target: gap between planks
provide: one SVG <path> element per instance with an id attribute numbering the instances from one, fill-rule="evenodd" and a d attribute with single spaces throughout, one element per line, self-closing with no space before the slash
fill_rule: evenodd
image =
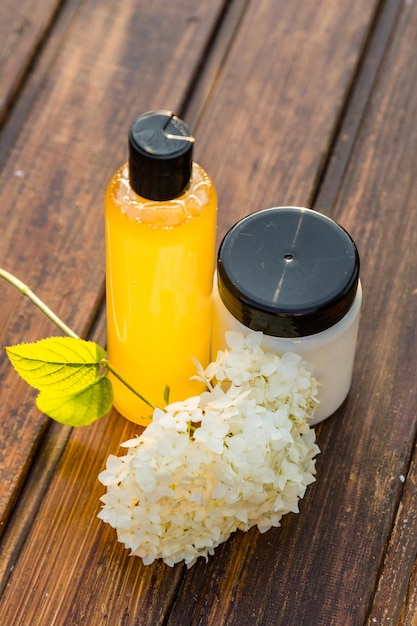
<path id="1" fill-rule="evenodd" d="M 336 126 L 333 142 L 328 152 L 328 158 L 318 176 L 315 193 L 313 192 L 309 206 L 330 216 L 334 206 L 353 152 L 356 139 L 365 112 L 386 51 L 400 12 L 401 4 L 398 0 L 382 0 L 376 12 L 367 43 L 364 47 L 356 72 L 353 78 L 350 91 L 347 95 L 345 108 L 341 113 L 339 122 Z"/>

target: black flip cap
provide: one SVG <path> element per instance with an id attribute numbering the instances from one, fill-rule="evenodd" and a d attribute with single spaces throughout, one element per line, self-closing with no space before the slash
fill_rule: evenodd
<path id="1" fill-rule="evenodd" d="M 140 196 L 151 200 L 162 201 L 173 199 L 183 194 L 189 184 L 192 171 L 192 156 L 194 139 L 185 123 L 169 111 L 159 110 L 143 114 L 134 122 L 129 132 L 129 178 L 132 189 Z"/>
<path id="2" fill-rule="evenodd" d="M 349 310 L 356 295 L 359 277 L 359 256 L 356 246 L 349 234 L 333 220 L 313 210 L 296 207 L 278 207 L 256 212 L 244 218 L 231 228 L 222 241 L 218 255 L 218 286 L 221 299 L 233 316 L 247 327 L 276 337 L 302 337 L 318 333 L 331 327 L 344 317 Z"/>

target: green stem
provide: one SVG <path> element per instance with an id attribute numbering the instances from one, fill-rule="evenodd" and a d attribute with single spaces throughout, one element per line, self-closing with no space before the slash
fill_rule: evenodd
<path id="1" fill-rule="evenodd" d="M 72 338 L 79 338 L 60 318 L 56 316 L 50 308 L 32 292 L 30 288 L 16 277 L 0 267 L 0 277 L 5 279 L 8 282 L 15 287 L 46 315 L 63 333 Z"/>
<path id="2" fill-rule="evenodd" d="M 153 405 L 137 391 L 118 373 L 106 359 L 102 359 L 101 363 L 105 369 L 106 369 L 110 372 L 132 392 L 151 408 L 153 409 L 156 407 Z"/>
<path id="3" fill-rule="evenodd" d="M 66 335 L 79 340 L 79 336 L 70 328 L 39 298 L 32 291 L 29 287 L 12 274 L 1 268 L 0 269 L 0 278 L 4 278 L 8 282 L 19 290 L 21 294 L 25 296 L 36 306 Z M 108 361 L 104 359 L 101 364 L 109 371 L 133 393 L 154 410 L 155 407 L 130 385 L 111 365 Z"/>

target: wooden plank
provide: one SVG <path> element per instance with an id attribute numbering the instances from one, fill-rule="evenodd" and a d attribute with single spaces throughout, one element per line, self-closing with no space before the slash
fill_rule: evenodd
<path id="1" fill-rule="evenodd" d="M 193 83 L 190 87 L 189 96 L 183 106 L 183 115 L 190 127 L 196 129 L 200 118 L 203 114 L 205 105 L 209 101 L 211 93 L 216 84 L 217 77 L 221 71 L 223 64 L 226 62 L 229 51 L 234 39 L 234 34 L 238 31 L 240 23 L 251 0 L 235 0 L 226 5 L 224 14 L 221 21 L 216 29 L 216 33 L 210 46 L 207 51 L 205 61 L 198 70 Z"/>
<path id="2" fill-rule="evenodd" d="M 30 471 L 28 475 L 16 506 L 7 524 L 4 522 L 5 530 L 1 539 L 0 582 L 0 595 L 5 586 L 18 557 L 19 552 L 27 536 L 31 523 L 37 512 L 57 464 L 68 440 L 71 429 L 55 423 L 51 423 L 44 437 L 35 461 L 31 463 Z"/>
<path id="3" fill-rule="evenodd" d="M 79 334 L 86 334 L 104 295 L 104 223 L 102 208 L 104 189 L 112 173 L 126 158 L 127 128 L 138 113 L 153 108 L 179 109 L 223 8 L 223 0 L 207 0 L 196 6 L 192 0 L 173 3 L 162 0 L 151 3 L 135 1 L 98 3 L 86 0 L 80 4 L 69 23 L 55 25 L 61 38 L 51 37 L 52 50 L 46 46 L 44 52 L 49 61 L 44 66 L 39 59 L 39 71 L 33 74 L 25 92 L 29 102 L 19 100 L 0 139 L 0 152 L 6 160 L 1 174 L 0 205 L 0 264 L 30 285 L 49 306 Z M 12 370 L 3 353 L 0 357 L 1 401 L 0 406 L 0 438 L 3 444 L 0 453 L 0 530 L 4 526 L 27 471 L 36 446 L 43 434 L 45 421 L 33 407 L 34 395 Z M 57 331 L 12 288 L 3 282 L 0 287 L 0 340 L 2 346 L 37 339 Z"/>
<path id="4" fill-rule="evenodd" d="M 281 529 L 260 536 L 256 531 L 237 535 L 221 547 L 208 564 L 199 563 L 187 573 L 181 565 L 173 570 L 157 564 L 144 568 L 138 559 L 128 559 L 121 546 L 116 545 L 114 532 L 95 520 L 101 491 L 96 478 L 109 452 L 120 452 L 117 445 L 139 429 L 114 416 L 73 433 L 11 575 L 0 606 L 0 617 L 10 621 L 25 620 L 29 623 L 47 623 L 58 617 L 62 623 L 100 623 L 106 617 L 109 623 L 165 624 L 173 604 L 171 623 L 277 624 L 281 614 L 288 612 L 299 626 L 307 614 L 297 601 L 297 594 L 310 595 L 310 604 L 319 603 L 310 584 L 298 588 L 298 573 L 311 570 L 315 559 L 320 562 L 328 531 L 316 520 L 318 486 L 313 486 L 302 506 L 302 515 L 287 517 Z M 359 59 L 377 3 L 335 3 L 329 0 L 313 5 L 272 1 L 250 4 L 218 78 L 211 101 L 198 127 L 200 161 L 216 179 L 221 203 L 219 232 L 223 233 L 231 221 L 256 208 L 289 200 L 305 203 L 311 195 Z M 327 453 L 335 446 L 342 448 L 335 428 L 321 441 L 324 451 L 320 461 L 319 478 L 327 468 Z M 314 550 L 308 550 L 312 538 L 311 520 L 317 525 Z M 285 599 L 280 583 L 285 579 L 290 596 Z M 114 127 L 114 143 L 121 128 L 120 117 Z M 102 185 L 108 177 L 96 170 Z M 175 595 L 181 582 L 185 581 L 176 602 Z M 323 491 L 332 489 L 328 482 L 323 481 Z M 330 509 L 338 514 L 337 499 Z M 332 59 L 331 77 L 325 74 Z M 353 476 L 348 488 L 354 493 Z M 100 257 L 96 250 L 92 251 L 96 262 Z M 346 457 L 354 452 L 346 445 Z M 273 67 L 264 60 L 275 58 Z M 83 309 L 89 303 L 83 298 Z"/>
<path id="5" fill-rule="evenodd" d="M 335 214 L 357 239 L 362 254 L 365 301 L 355 382 L 349 402 L 339 414 L 320 428 L 320 443 L 323 453 L 319 461 L 318 484 L 312 488 L 303 504 L 300 520 L 285 520 L 282 530 L 260 537 L 254 536 L 246 542 L 243 536 L 235 537 L 235 550 L 225 547 L 222 560 L 197 567 L 186 580 L 168 624 L 185 624 L 192 615 L 202 623 L 239 624 L 250 614 L 252 623 L 319 624 L 361 624 L 365 621 L 402 489 L 401 476 L 406 473 L 415 436 L 415 302 L 413 296 L 415 285 L 415 178 L 413 174 L 416 148 L 414 128 L 416 94 L 414 46 L 416 23 L 415 7 L 401 5 L 403 11 L 389 55 L 383 59 L 383 72 L 376 83 L 366 125 L 360 127 L 360 136 L 350 157 L 350 175 L 334 193 L 338 200 Z M 251 192 L 254 197 L 273 196 L 295 186 L 292 179 L 282 182 L 283 162 L 287 156 L 279 151 L 275 163 L 278 174 L 276 183 L 269 167 L 270 186 L 266 177 Z M 408 546 L 408 560 L 396 583 L 400 583 L 412 564 L 415 533 L 411 533 Z M 394 596 L 404 602 L 400 585 L 385 599 L 387 612 L 395 609 Z M 219 598 L 216 611 L 208 617 L 204 600 L 210 594 Z M 235 188 L 229 192 L 231 211 L 237 201 L 244 202 L 244 193 Z M 240 587 L 229 584 L 234 574 L 240 579 Z M 273 204 L 255 201 L 255 209 Z M 212 108 L 226 105 L 220 97 Z M 232 155 L 224 150 L 221 157 L 226 161 Z M 234 599 L 229 604 L 220 600 L 226 597 Z M 245 560 L 233 558 L 239 552 Z M 185 603 L 186 596 L 197 601 Z M 302 185 L 312 181 L 306 176 Z M 305 204 L 308 193 L 299 202 Z M 237 180 L 236 170 L 230 180 Z M 267 567 L 268 558 L 274 563 Z"/>
<path id="6" fill-rule="evenodd" d="M 379 578 L 378 587 L 373 602 L 368 623 L 369 625 L 388 626 L 392 625 L 403 626 L 415 624 L 417 620 L 417 587 L 416 583 L 417 547 L 416 529 L 417 507 L 417 469 L 415 455 L 408 473 L 404 478 L 405 482 L 400 505 L 398 509 L 394 527 L 384 561 L 384 565 Z"/>
<path id="7" fill-rule="evenodd" d="M 357 3 L 352 1 L 344 4 L 343 9 L 333 3 L 322 0 L 313 4 L 276 2 L 250 3 L 235 44 L 221 71 L 218 82 L 195 133 L 202 138 L 196 146 L 197 160 L 211 170 L 218 189 L 221 215 L 219 238 L 241 215 L 267 207 L 285 204 L 310 206 L 338 124 L 377 7 L 379 2 Z"/>
<path id="8" fill-rule="evenodd" d="M 57 0 L 23 0 L 17 3 L 12 0 L 3 0 L 0 7 L 0 123 L 2 122 L 7 110 L 12 104 L 21 83 L 44 40 L 55 18 L 61 3 Z"/>
<path id="9" fill-rule="evenodd" d="M 402 476 L 406 476 L 416 436 L 417 392 L 415 383 L 416 355 L 415 295 L 416 291 L 416 212 L 417 190 L 414 167 L 417 148 L 415 128 L 417 94 L 415 81 L 416 69 L 415 47 L 417 23 L 417 7 L 405 2 L 389 51 L 385 56 L 356 139 L 341 188 L 335 188 L 333 213 L 352 233 L 361 250 L 365 296 L 353 389 L 348 401 L 339 413 L 319 428 L 319 442 L 323 452 L 318 463 L 318 482 L 308 492 L 299 517 L 285 519 L 281 530 L 271 531 L 262 537 L 255 532 L 248 536 L 238 535 L 222 550 L 222 558 L 196 566 L 185 580 L 168 624 L 172 626 L 194 619 L 196 623 L 237 624 L 249 623 L 298 625 L 323 624 L 358 625 L 381 614 L 394 615 L 404 602 L 403 589 L 394 587 L 388 596 L 378 596 L 378 613 L 369 613 L 375 588 L 403 488 Z M 290 193 L 284 202 L 305 203 L 310 192 L 311 178 L 305 176 L 297 192 L 293 172 L 307 164 L 309 159 L 302 158 L 304 144 L 297 150 L 288 150 L 285 135 L 273 164 L 278 174 L 270 165 L 263 178 L 254 181 L 261 200 L 255 208 L 263 208 L 265 194 L 280 197 L 283 190 Z M 394 536 L 395 544 L 407 553 L 400 581 L 406 580 L 415 549 L 415 517 L 406 517 L 412 528 L 405 544 L 402 535 Z M 247 204 L 242 191 L 234 186 L 229 193 L 231 212 L 239 200 Z M 388 562 L 386 573 L 394 576 L 400 561 L 399 557 Z M 285 167 L 285 162 L 295 153 L 293 170 Z M 218 601 L 215 606 L 205 604 L 206 597 L 216 597 Z M 309 136 L 310 128 L 303 125 L 302 140 Z M 226 104 L 218 97 L 212 109 Z"/>
<path id="10" fill-rule="evenodd" d="M 383 62 L 386 49 L 399 13 L 401 8 L 401 3 L 396 0 L 388 0 L 381 5 L 377 15 L 375 27 L 369 37 L 349 98 L 349 104 L 344 113 L 334 140 L 334 147 L 329 154 L 329 160 L 326 165 L 322 180 L 320 180 L 313 201 L 320 211 L 328 214 L 332 212 L 343 177 L 346 171 L 363 117 L 380 67 Z"/>
<path id="11" fill-rule="evenodd" d="M 37 531 L 29 535 L 23 551 L 31 556 L 22 578 L 20 570 L 21 558 L 15 566 L 0 604 L 0 623 L 41 625 L 57 623 L 62 624 L 78 624 L 83 619 L 86 624 L 115 623 L 145 623 L 157 626 L 164 624 L 164 614 L 172 603 L 176 589 L 183 575 L 183 568 L 169 569 L 161 563 L 151 567 L 142 567 L 138 559 L 130 558 L 121 545 L 115 542 L 113 531 L 96 518 L 99 508 L 99 498 L 103 490 L 96 478 L 103 465 L 105 451 L 119 453 L 118 443 L 124 438 L 133 436 L 138 427 L 114 414 L 89 428 L 77 429 L 65 451 L 50 489 L 46 495 L 36 519 Z"/>
<path id="12" fill-rule="evenodd" d="M 416 560 L 413 570 L 402 609 L 397 626 L 416 626 L 417 622 L 417 562 Z M 371 619 L 371 625 L 375 624 L 374 618 Z"/>
<path id="13" fill-rule="evenodd" d="M 393 625 L 406 626 L 417 623 L 416 562 L 417 545 L 414 524 L 416 516 L 415 487 L 417 479 L 416 474 L 415 452 L 407 475 L 400 478 L 406 482 L 396 514 L 395 522 L 378 582 L 377 590 L 370 609 L 367 624 L 371 626 L 375 624 L 383 626 Z M 381 16 L 378 37 L 372 41 L 347 112 L 340 131 L 340 138 L 317 197 L 317 206 L 330 212 L 340 189 L 340 184 L 352 156 L 352 151 L 361 122 L 361 115 L 368 103 L 369 87 L 375 80 L 375 71 L 381 62 L 385 62 L 384 53 L 385 43 L 389 38 L 393 19 L 402 6 L 395 1 L 385 3 Z M 401 11 L 397 29 L 402 33 L 406 22 L 409 18 L 408 12 Z"/>
<path id="14" fill-rule="evenodd" d="M 415 156 L 417 152 L 417 138 L 415 127 L 417 90 L 414 78 L 417 68 L 414 50 L 417 32 L 417 7 L 403 2 L 393 37 L 374 88 L 374 96 L 368 105 L 367 115 L 361 127 L 342 190 L 338 195 L 336 213 L 359 240 L 361 247 L 365 281 L 368 286 L 368 301 L 365 305 L 361 347 L 362 361 L 362 384 L 370 396 L 362 399 L 364 422 L 360 435 L 365 449 L 357 471 L 374 486 L 373 499 L 379 501 L 379 506 L 362 527 L 363 536 L 380 565 L 376 582 L 378 590 L 369 614 L 369 624 L 411 624 L 408 620 L 401 621 L 414 582 L 411 578 L 409 590 L 405 584 L 410 576 L 417 551 L 417 520 L 415 514 L 415 463 L 412 459 L 416 439 L 417 391 L 415 383 L 416 358 L 414 348 L 416 341 L 415 308 L 416 304 L 416 216 L 417 186 L 415 178 Z M 395 524 L 389 544 L 389 519 L 395 516 Z M 368 505 L 365 490 L 359 495 L 363 509 Z M 373 534 L 378 526 L 381 537 L 379 555 L 377 539 Z M 357 559 L 363 569 L 364 563 L 358 548 Z M 388 547 L 386 554 L 383 548 L 387 543 Z M 398 496 L 402 499 L 397 507 Z"/>

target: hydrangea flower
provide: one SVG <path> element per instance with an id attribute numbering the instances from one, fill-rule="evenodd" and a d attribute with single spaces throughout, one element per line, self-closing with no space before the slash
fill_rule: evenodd
<path id="1" fill-rule="evenodd" d="M 315 442 L 315 432 L 307 423 L 316 406 L 317 382 L 309 372 L 307 363 L 296 354 L 287 353 L 280 357 L 261 348 L 262 332 L 247 335 L 227 333 L 228 350 L 218 352 L 217 359 L 204 370 L 198 363 L 196 378 L 206 383 L 207 391 L 198 396 L 168 405 L 164 410 L 155 409 L 152 422 L 140 436 L 121 444 L 128 451 L 124 457 L 108 456 L 106 468 L 98 477 L 107 490 L 101 498 L 103 505 L 98 517 L 116 529 L 118 539 L 147 565 L 160 558 L 171 567 L 182 560 L 190 568 L 200 556 L 206 558 L 237 529 L 245 531 L 256 525 L 261 533 L 279 524 L 282 516 L 289 512 L 298 513 L 298 500 L 304 496 L 307 486 L 315 480 L 315 456 L 320 451 Z"/>

